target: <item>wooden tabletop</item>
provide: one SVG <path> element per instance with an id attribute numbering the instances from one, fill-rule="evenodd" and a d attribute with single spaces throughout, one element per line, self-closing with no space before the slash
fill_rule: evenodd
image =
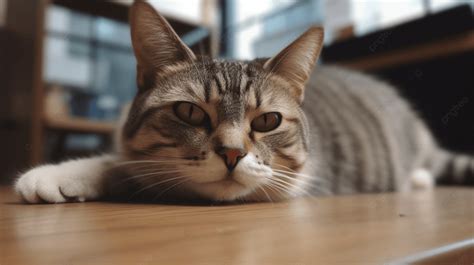
<path id="1" fill-rule="evenodd" d="M 402 194 L 386 194 L 297 199 L 289 202 L 238 205 L 190 206 L 106 203 L 101 202 L 48 205 L 28 205 L 20 204 L 9 188 L 0 188 L 0 264 L 329 264 L 389 264 L 414 262 L 421 257 L 426 256 L 419 264 L 437 264 L 432 257 L 440 255 L 439 264 L 473 264 L 474 257 L 474 188 L 444 188 L 435 190 Z"/>

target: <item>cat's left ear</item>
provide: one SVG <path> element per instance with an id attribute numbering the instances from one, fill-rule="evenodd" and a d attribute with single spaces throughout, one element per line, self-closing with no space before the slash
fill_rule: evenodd
<path id="1" fill-rule="evenodd" d="M 285 79 L 290 83 L 293 95 L 297 98 L 300 103 L 303 101 L 304 93 L 304 87 L 318 58 L 323 45 L 324 32 L 322 28 L 318 27 L 312 27 L 280 52 L 279 54 L 265 62 L 264 67 L 267 70 Z"/>

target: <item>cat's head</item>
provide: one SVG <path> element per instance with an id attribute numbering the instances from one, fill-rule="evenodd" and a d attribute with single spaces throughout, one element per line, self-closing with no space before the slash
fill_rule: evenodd
<path id="1" fill-rule="evenodd" d="M 182 42 L 164 18 L 145 2 L 136 1 L 131 10 L 132 43 L 137 61 L 137 81 L 139 89 L 123 130 L 122 147 L 128 159 L 135 161 L 134 179 L 142 184 L 144 190 L 160 193 L 177 191 L 215 200 L 233 200 L 237 199 L 260 200 L 275 200 L 293 196 L 302 192 L 306 180 L 298 173 L 305 166 L 308 150 L 308 130 L 304 114 L 301 109 L 304 93 L 304 86 L 319 55 L 323 39 L 323 31 L 319 28 L 311 28 L 272 59 L 260 59 L 252 61 L 230 61 L 199 58 Z"/>

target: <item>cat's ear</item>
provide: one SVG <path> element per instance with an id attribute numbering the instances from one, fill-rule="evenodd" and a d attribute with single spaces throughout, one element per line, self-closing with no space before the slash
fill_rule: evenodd
<path id="1" fill-rule="evenodd" d="M 182 62 L 191 62 L 197 58 L 193 53 L 181 40 L 163 16 L 162 16 L 147 2 L 140 0 L 136 0 L 131 7 L 129 16 L 131 31 L 132 44 L 137 62 L 137 82 L 140 92 L 153 86 L 156 77 L 164 71 L 165 67 Z"/>
<path id="2" fill-rule="evenodd" d="M 319 56 L 323 44 L 324 32 L 322 28 L 318 27 L 312 27 L 280 52 L 279 54 L 265 62 L 264 67 L 266 69 L 290 82 L 292 88 L 292 93 L 301 103 L 304 95 L 304 87 Z"/>

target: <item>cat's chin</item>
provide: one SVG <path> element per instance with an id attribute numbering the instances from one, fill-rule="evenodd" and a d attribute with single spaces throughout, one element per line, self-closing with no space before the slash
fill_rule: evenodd
<path id="1" fill-rule="evenodd" d="M 218 201 L 233 201 L 239 198 L 246 196 L 252 192 L 256 187 L 249 187 L 245 185 L 234 179 L 223 179 L 223 180 L 201 183 L 193 183 L 190 187 L 198 193 L 207 198 Z"/>

